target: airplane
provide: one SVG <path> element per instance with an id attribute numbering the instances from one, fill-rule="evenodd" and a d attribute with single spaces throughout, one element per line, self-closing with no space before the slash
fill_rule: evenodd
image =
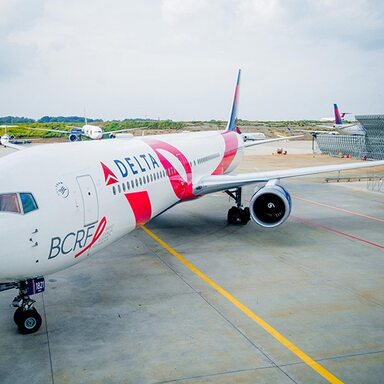
<path id="1" fill-rule="evenodd" d="M 326 117 L 320 118 L 320 121 L 323 122 L 333 122 L 340 125 L 347 120 L 345 120 L 346 115 L 350 115 L 352 113 L 348 112 L 341 112 L 340 114 L 337 104 L 334 104 L 334 116 L 332 117 Z"/>
<path id="2" fill-rule="evenodd" d="M 60 130 L 35 127 L 37 128 L 29 128 L 27 129 L 61 133 L 68 135 L 68 139 L 70 142 L 81 141 L 83 137 L 93 140 L 97 140 L 109 138 L 109 139 L 116 138 L 116 134 L 119 133 L 128 131 L 129 129 L 116 130 L 109 132 L 104 132 L 101 127 L 94 125 L 88 124 L 85 118 L 85 124 L 81 127 L 72 127 L 70 131 L 64 130 Z"/>
<path id="3" fill-rule="evenodd" d="M 249 141 L 262 140 L 266 139 L 266 137 L 264 133 L 260 132 L 255 132 L 251 133 L 241 133 L 242 137 L 244 141 Z"/>
<path id="4" fill-rule="evenodd" d="M 365 133 L 361 126 L 356 122 L 348 124 L 344 124 L 344 119 L 345 115 L 350 113 L 340 113 L 337 104 L 334 104 L 334 118 L 323 118 L 319 121 L 332 121 L 334 124 L 331 126 L 323 125 L 319 125 L 319 127 L 331 129 L 338 129 L 335 131 L 330 132 L 324 131 L 325 132 L 317 131 L 314 133 L 318 133 L 338 134 L 351 135 L 365 135 Z"/>
<path id="5" fill-rule="evenodd" d="M 7 130 L 7 128 L 14 128 L 18 126 L 12 125 L 2 125 L 0 128 L 4 129 L 4 133 L 1 137 L 0 135 L 0 144 L 4 146 L 7 146 L 10 142 L 12 145 L 12 141 L 15 139 L 14 135 L 8 135 Z"/>
<path id="6" fill-rule="evenodd" d="M 384 165 L 384 161 L 373 161 L 231 175 L 241 160 L 247 147 L 282 140 L 277 138 L 245 143 L 236 130 L 237 110 L 241 70 L 239 70 L 229 119 L 226 130 L 167 134 L 155 136 L 135 137 L 129 140 L 104 140 L 70 143 L 58 143 L 27 148 L 0 158 L 0 242 L 1 246 L 0 265 L 0 291 L 15 289 L 19 291 L 11 305 L 16 308 L 13 319 L 22 334 L 35 333 L 43 323 L 31 296 L 45 290 L 44 276 L 57 272 L 81 262 L 160 214 L 177 204 L 218 192 L 226 192 L 235 202 L 226 215 L 229 225 L 245 225 L 251 220 L 264 228 L 273 228 L 285 222 L 291 214 L 292 202 L 290 194 L 280 183 L 281 179 L 327 172 Z M 255 192 L 246 207 L 242 199 L 242 186 L 263 183 Z"/>

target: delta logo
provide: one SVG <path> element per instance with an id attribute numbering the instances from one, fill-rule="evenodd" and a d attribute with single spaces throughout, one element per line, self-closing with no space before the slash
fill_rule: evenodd
<path id="1" fill-rule="evenodd" d="M 145 154 L 141 154 L 136 156 L 126 157 L 122 160 L 117 159 L 113 161 L 120 174 L 121 177 L 124 178 L 130 174 L 135 175 L 147 172 L 160 167 L 160 166 L 156 159 L 149 153 Z M 103 171 L 106 185 L 108 186 L 119 182 L 119 181 L 115 173 L 103 163 L 100 161 Z"/>
<path id="2" fill-rule="evenodd" d="M 106 186 L 111 185 L 119 182 L 116 176 L 106 165 L 101 162 L 102 167 L 104 175 Z"/>

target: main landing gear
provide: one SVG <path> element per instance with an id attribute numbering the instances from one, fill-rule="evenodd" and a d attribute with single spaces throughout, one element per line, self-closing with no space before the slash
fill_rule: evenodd
<path id="1" fill-rule="evenodd" d="M 43 292 L 45 287 L 44 278 L 38 278 L 36 279 L 32 279 L 11 283 L 0 284 L 0 290 L 15 288 L 19 290 L 19 294 L 14 299 L 10 305 L 16 308 L 14 315 L 14 321 L 22 334 L 30 334 L 38 331 L 42 323 L 42 318 L 34 306 L 35 301 L 29 297 L 30 295 Z"/>
<path id="2" fill-rule="evenodd" d="M 234 190 L 227 190 L 225 191 L 229 196 L 235 200 L 236 206 L 231 207 L 228 212 L 227 218 L 228 224 L 239 224 L 243 225 L 247 224 L 250 219 L 250 212 L 248 207 L 243 208 L 241 200 L 242 194 L 242 188 L 238 188 Z"/>

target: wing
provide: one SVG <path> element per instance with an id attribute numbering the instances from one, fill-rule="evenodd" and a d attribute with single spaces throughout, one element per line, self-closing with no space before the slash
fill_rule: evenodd
<path id="1" fill-rule="evenodd" d="M 324 125 L 317 125 L 315 126 L 320 128 L 327 129 L 333 129 L 334 131 L 335 127 L 334 126 Z"/>
<path id="2" fill-rule="evenodd" d="M 325 125 L 315 125 L 320 128 L 333 129 L 333 130 L 338 129 L 340 130 L 354 126 L 358 125 L 356 123 L 354 124 L 347 124 L 331 126 Z"/>
<path id="3" fill-rule="evenodd" d="M 302 176 L 329 172 L 343 170 L 380 166 L 384 166 L 384 160 L 378 161 L 358 162 L 354 163 L 334 165 L 320 166 L 282 170 L 240 174 L 238 175 L 213 175 L 201 178 L 194 188 L 193 193 L 197 195 L 203 195 L 207 194 L 239 187 L 260 182 L 268 182 L 269 180 L 286 178 Z"/>
<path id="4" fill-rule="evenodd" d="M 271 139 L 259 140 L 251 142 L 246 142 L 244 143 L 244 147 L 247 148 L 252 146 L 264 144 L 277 141 L 289 140 L 291 139 L 303 137 L 305 135 L 295 135 L 297 136 L 292 136 L 275 138 Z"/>
<path id="5" fill-rule="evenodd" d="M 350 124 L 343 124 L 343 125 L 338 127 L 338 129 L 342 130 L 346 128 L 357 126 L 359 125 L 356 123 L 352 123 Z"/>
<path id="6" fill-rule="evenodd" d="M 7 143 L 3 143 L 1 144 L 5 147 L 7 147 L 17 150 L 22 150 L 26 148 L 22 146 L 20 146 L 9 142 Z"/>
<path id="7" fill-rule="evenodd" d="M 148 127 L 131 127 L 133 128 L 128 128 L 116 130 L 106 131 L 103 132 L 103 137 L 105 134 L 105 138 L 108 138 L 110 134 L 115 135 L 113 134 L 119 133 L 126 132 L 139 129 L 145 129 Z"/>
<path id="8" fill-rule="evenodd" d="M 60 130 L 51 129 L 43 128 L 28 127 L 28 130 L 38 130 L 43 131 L 54 132 L 66 134 L 70 134 L 70 131 Z"/>
<path id="9" fill-rule="evenodd" d="M 102 137 L 103 139 L 116 138 L 116 136 L 115 134 L 119 133 L 126 132 L 137 129 L 141 129 L 142 127 L 138 128 L 129 128 L 117 130 L 109 131 L 104 131 Z M 145 127 L 142 128 L 145 129 Z"/>
<path id="10" fill-rule="evenodd" d="M 116 130 L 105 132 L 108 133 L 118 133 L 130 131 L 131 130 L 140 129 L 142 128 L 127 128 L 125 129 Z M 144 127 L 143 129 L 145 129 Z"/>

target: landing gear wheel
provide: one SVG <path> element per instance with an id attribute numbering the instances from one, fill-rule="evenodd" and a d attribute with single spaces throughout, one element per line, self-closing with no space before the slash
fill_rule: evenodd
<path id="1" fill-rule="evenodd" d="M 42 319 L 36 309 L 32 308 L 33 309 L 23 310 L 22 308 L 18 308 L 15 313 L 14 318 L 17 325 L 21 334 L 29 334 L 34 333 L 38 331 L 42 323 Z"/>
<path id="2" fill-rule="evenodd" d="M 240 212 L 239 208 L 235 207 L 231 207 L 228 212 L 227 217 L 228 224 L 236 224 L 240 219 Z"/>
<path id="3" fill-rule="evenodd" d="M 248 207 L 246 207 L 240 211 L 240 221 L 242 225 L 246 225 L 250 220 L 250 211 Z"/>
<path id="4" fill-rule="evenodd" d="M 242 188 L 238 188 L 234 190 L 226 190 L 225 192 L 235 201 L 236 205 L 230 208 L 227 215 L 227 220 L 228 224 L 239 224 L 243 225 L 247 224 L 250 219 L 250 212 L 249 207 L 243 208 L 242 201 Z"/>
<path id="5" fill-rule="evenodd" d="M 244 209 L 237 207 L 234 206 L 229 209 L 227 217 L 228 224 L 240 224 L 244 225 L 247 224 L 250 219 L 250 213 L 249 208 L 244 208 Z"/>
<path id="6" fill-rule="evenodd" d="M 18 325 L 19 321 L 21 316 L 24 311 L 24 309 L 20 307 L 19 308 L 18 307 L 14 313 L 14 318 L 13 316 L 15 324 Z"/>

